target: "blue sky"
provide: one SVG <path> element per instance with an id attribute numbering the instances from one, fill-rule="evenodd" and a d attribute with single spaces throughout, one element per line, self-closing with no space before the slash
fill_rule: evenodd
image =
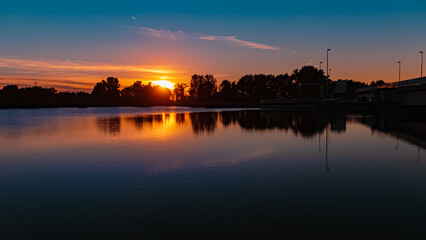
<path id="1" fill-rule="evenodd" d="M 23 85 L 31 84 L 33 78 L 38 78 L 41 84 L 51 85 L 61 89 L 74 89 L 85 90 L 93 83 L 113 74 L 123 80 L 123 85 L 128 85 L 138 78 L 144 81 L 169 80 L 174 82 L 188 81 L 190 75 L 212 73 L 219 79 L 237 80 L 243 75 L 249 73 L 284 73 L 307 64 L 318 66 L 320 61 L 325 61 L 325 50 L 331 47 L 330 58 L 331 77 L 369 82 L 374 80 L 383 79 L 389 82 L 397 80 L 397 60 L 402 61 L 403 78 L 413 78 L 420 74 L 420 50 L 426 50 L 426 1 L 355 1 L 351 2 L 335 1 L 216 1 L 212 2 L 194 1 L 179 2 L 173 1 L 8 1 L 0 7 L 0 84 L 15 83 Z M 94 66 L 88 70 L 84 65 Z M 76 84 L 68 84 L 72 79 Z M 139 71 L 138 67 L 142 69 L 151 71 Z"/>

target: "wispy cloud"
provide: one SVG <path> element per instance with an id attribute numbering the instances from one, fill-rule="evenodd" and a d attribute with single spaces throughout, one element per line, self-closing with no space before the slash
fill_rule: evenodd
<path id="1" fill-rule="evenodd" d="M 31 77 L 13 76 L 0 76 L 0 86 L 11 85 L 18 85 L 21 87 L 29 87 L 34 86 L 34 83 L 37 82 L 37 84 L 46 87 L 53 87 L 62 91 L 90 91 L 93 87 L 93 83 L 94 81 L 98 81 L 101 79 L 98 77 L 91 77 L 93 78 L 93 82 L 88 82 L 87 81 L 90 77 L 86 76 L 82 79 L 78 80 L 71 80 L 63 79 L 59 80 L 55 78 L 35 78 Z"/>
<path id="2" fill-rule="evenodd" d="M 11 84 L 17 84 L 23 86 L 32 85 L 35 80 L 45 86 L 58 86 L 59 90 L 64 90 L 73 89 L 78 90 L 91 88 L 93 84 L 108 76 L 114 76 L 119 77 L 121 81 L 124 81 L 122 85 L 130 84 L 137 80 L 150 81 L 162 77 L 177 77 L 182 76 L 183 71 L 175 70 L 173 66 L 149 65 L 121 65 L 97 62 L 77 61 L 64 61 L 52 59 L 41 58 L 35 59 L 21 58 L 9 56 L 0 56 L 0 85 Z"/>
<path id="3" fill-rule="evenodd" d="M 241 47 L 247 47 L 253 49 L 272 50 L 279 50 L 279 47 L 274 46 L 265 44 L 247 41 L 239 39 L 235 36 L 214 36 L 207 35 L 203 36 L 200 36 L 199 39 L 213 41 L 229 42 L 236 46 Z"/>
<path id="4" fill-rule="evenodd" d="M 50 59 L 29 59 L 13 57 L 4 57 L 0 56 L 0 68 L 4 68 L 9 71 L 21 71 L 38 72 L 46 70 L 55 70 L 55 72 L 67 71 L 67 72 L 71 70 L 75 73 L 82 72 L 96 72 L 103 71 L 126 72 L 153 73 L 161 73 L 165 74 L 170 73 L 175 73 L 178 71 L 168 70 L 162 69 L 162 66 L 150 65 L 143 65 L 139 66 L 135 65 L 118 65 L 103 63 L 96 62 L 74 61 L 65 61 Z"/>
<path id="5" fill-rule="evenodd" d="M 146 35 L 151 37 L 160 39 L 177 40 L 179 36 L 183 34 L 183 33 L 184 32 L 180 31 L 173 32 L 169 30 L 160 30 L 146 27 L 142 27 L 141 29 L 142 33 Z"/>
<path id="6" fill-rule="evenodd" d="M 141 27 L 140 29 L 142 33 L 153 38 L 159 39 L 176 40 L 185 35 L 191 38 L 195 37 L 199 39 L 213 41 L 227 42 L 239 47 L 245 47 L 253 49 L 272 50 L 279 50 L 279 47 L 266 44 L 247 41 L 239 39 L 237 36 L 219 36 L 202 34 L 201 35 L 186 34 L 182 31 L 176 31 L 155 29 L 147 27 Z"/>

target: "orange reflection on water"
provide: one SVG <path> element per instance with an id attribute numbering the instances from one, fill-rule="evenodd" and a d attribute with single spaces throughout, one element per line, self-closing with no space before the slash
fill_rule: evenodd
<path id="1" fill-rule="evenodd" d="M 395 138 L 373 135 L 371 126 L 377 128 L 375 121 L 380 124 L 384 119 L 362 118 L 343 116 L 327 116 L 311 113 L 291 113 L 259 111 L 249 111 L 175 112 L 173 108 L 158 113 L 128 114 L 114 108 L 109 114 L 80 114 L 73 116 L 60 115 L 39 116 L 25 124 L 0 125 L 0 151 L 3 163 L 18 158 L 34 161 L 39 156 L 47 155 L 56 160 L 73 161 L 85 164 L 101 161 L 110 161 L 141 166 L 153 173 L 199 166 L 222 166 L 236 164 L 245 161 L 273 156 L 281 158 L 285 161 L 295 161 L 301 158 L 313 164 L 320 163 L 326 151 L 325 147 L 327 142 L 331 157 L 340 155 L 344 157 L 349 153 L 364 159 L 362 155 L 377 154 L 388 151 L 389 145 L 394 150 Z M 404 140 L 409 142 L 417 136 L 411 135 Z M 325 134 L 327 128 L 330 134 Z M 402 150 L 403 143 L 399 143 Z M 65 109 L 57 111 L 69 111 Z"/>

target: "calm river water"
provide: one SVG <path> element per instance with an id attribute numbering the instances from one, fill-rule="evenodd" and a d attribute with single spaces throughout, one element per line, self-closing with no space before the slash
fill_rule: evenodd
<path id="1" fill-rule="evenodd" d="M 426 234 L 426 121 L 404 116 L 384 116 L 339 115 L 232 109 L 201 109 L 170 107 L 147 108 L 84 108 L 0 110 L 0 239 L 98 239 L 113 238 L 120 239 L 177 237 L 216 238 L 255 236 L 266 238 L 273 236 L 301 238 L 337 237 L 350 238 L 418 238 Z"/>

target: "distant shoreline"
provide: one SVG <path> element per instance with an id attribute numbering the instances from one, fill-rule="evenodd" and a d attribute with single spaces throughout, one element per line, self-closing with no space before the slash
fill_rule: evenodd
<path id="1" fill-rule="evenodd" d="M 302 103 L 288 104 L 278 104 L 266 106 L 259 102 L 239 102 L 235 103 L 231 102 L 206 102 L 204 103 L 170 104 L 156 105 L 124 105 L 112 104 L 98 105 L 94 104 L 86 105 L 53 105 L 45 106 L 41 105 L 13 106 L 1 106 L 0 110 L 13 109 L 37 109 L 60 108 L 86 108 L 97 107 L 101 108 L 106 107 L 141 107 L 171 106 L 200 108 L 258 108 L 262 110 L 270 110 L 290 112 L 295 111 L 324 112 L 347 114 L 399 114 L 422 115 L 426 115 L 426 106 L 422 105 L 403 106 L 394 104 L 372 103 L 322 103 L 306 104 Z"/>
<path id="2" fill-rule="evenodd" d="M 15 105 L 8 105 L 10 106 L 0 105 L 0 109 L 36 109 L 41 108 L 39 109 L 46 108 L 78 108 L 101 107 L 144 107 L 167 106 L 191 107 L 198 108 L 196 107 L 208 108 L 260 108 L 261 105 L 260 102 L 240 102 L 236 103 L 230 102 L 206 102 L 208 103 L 203 103 L 175 104 L 177 103 L 169 104 L 164 104 L 142 105 L 116 104 L 101 104 L 67 105 L 69 104 L 62 105 L 58 105 L 54 104 L 50 105 L 19 105 L 21 106 Z"/>

